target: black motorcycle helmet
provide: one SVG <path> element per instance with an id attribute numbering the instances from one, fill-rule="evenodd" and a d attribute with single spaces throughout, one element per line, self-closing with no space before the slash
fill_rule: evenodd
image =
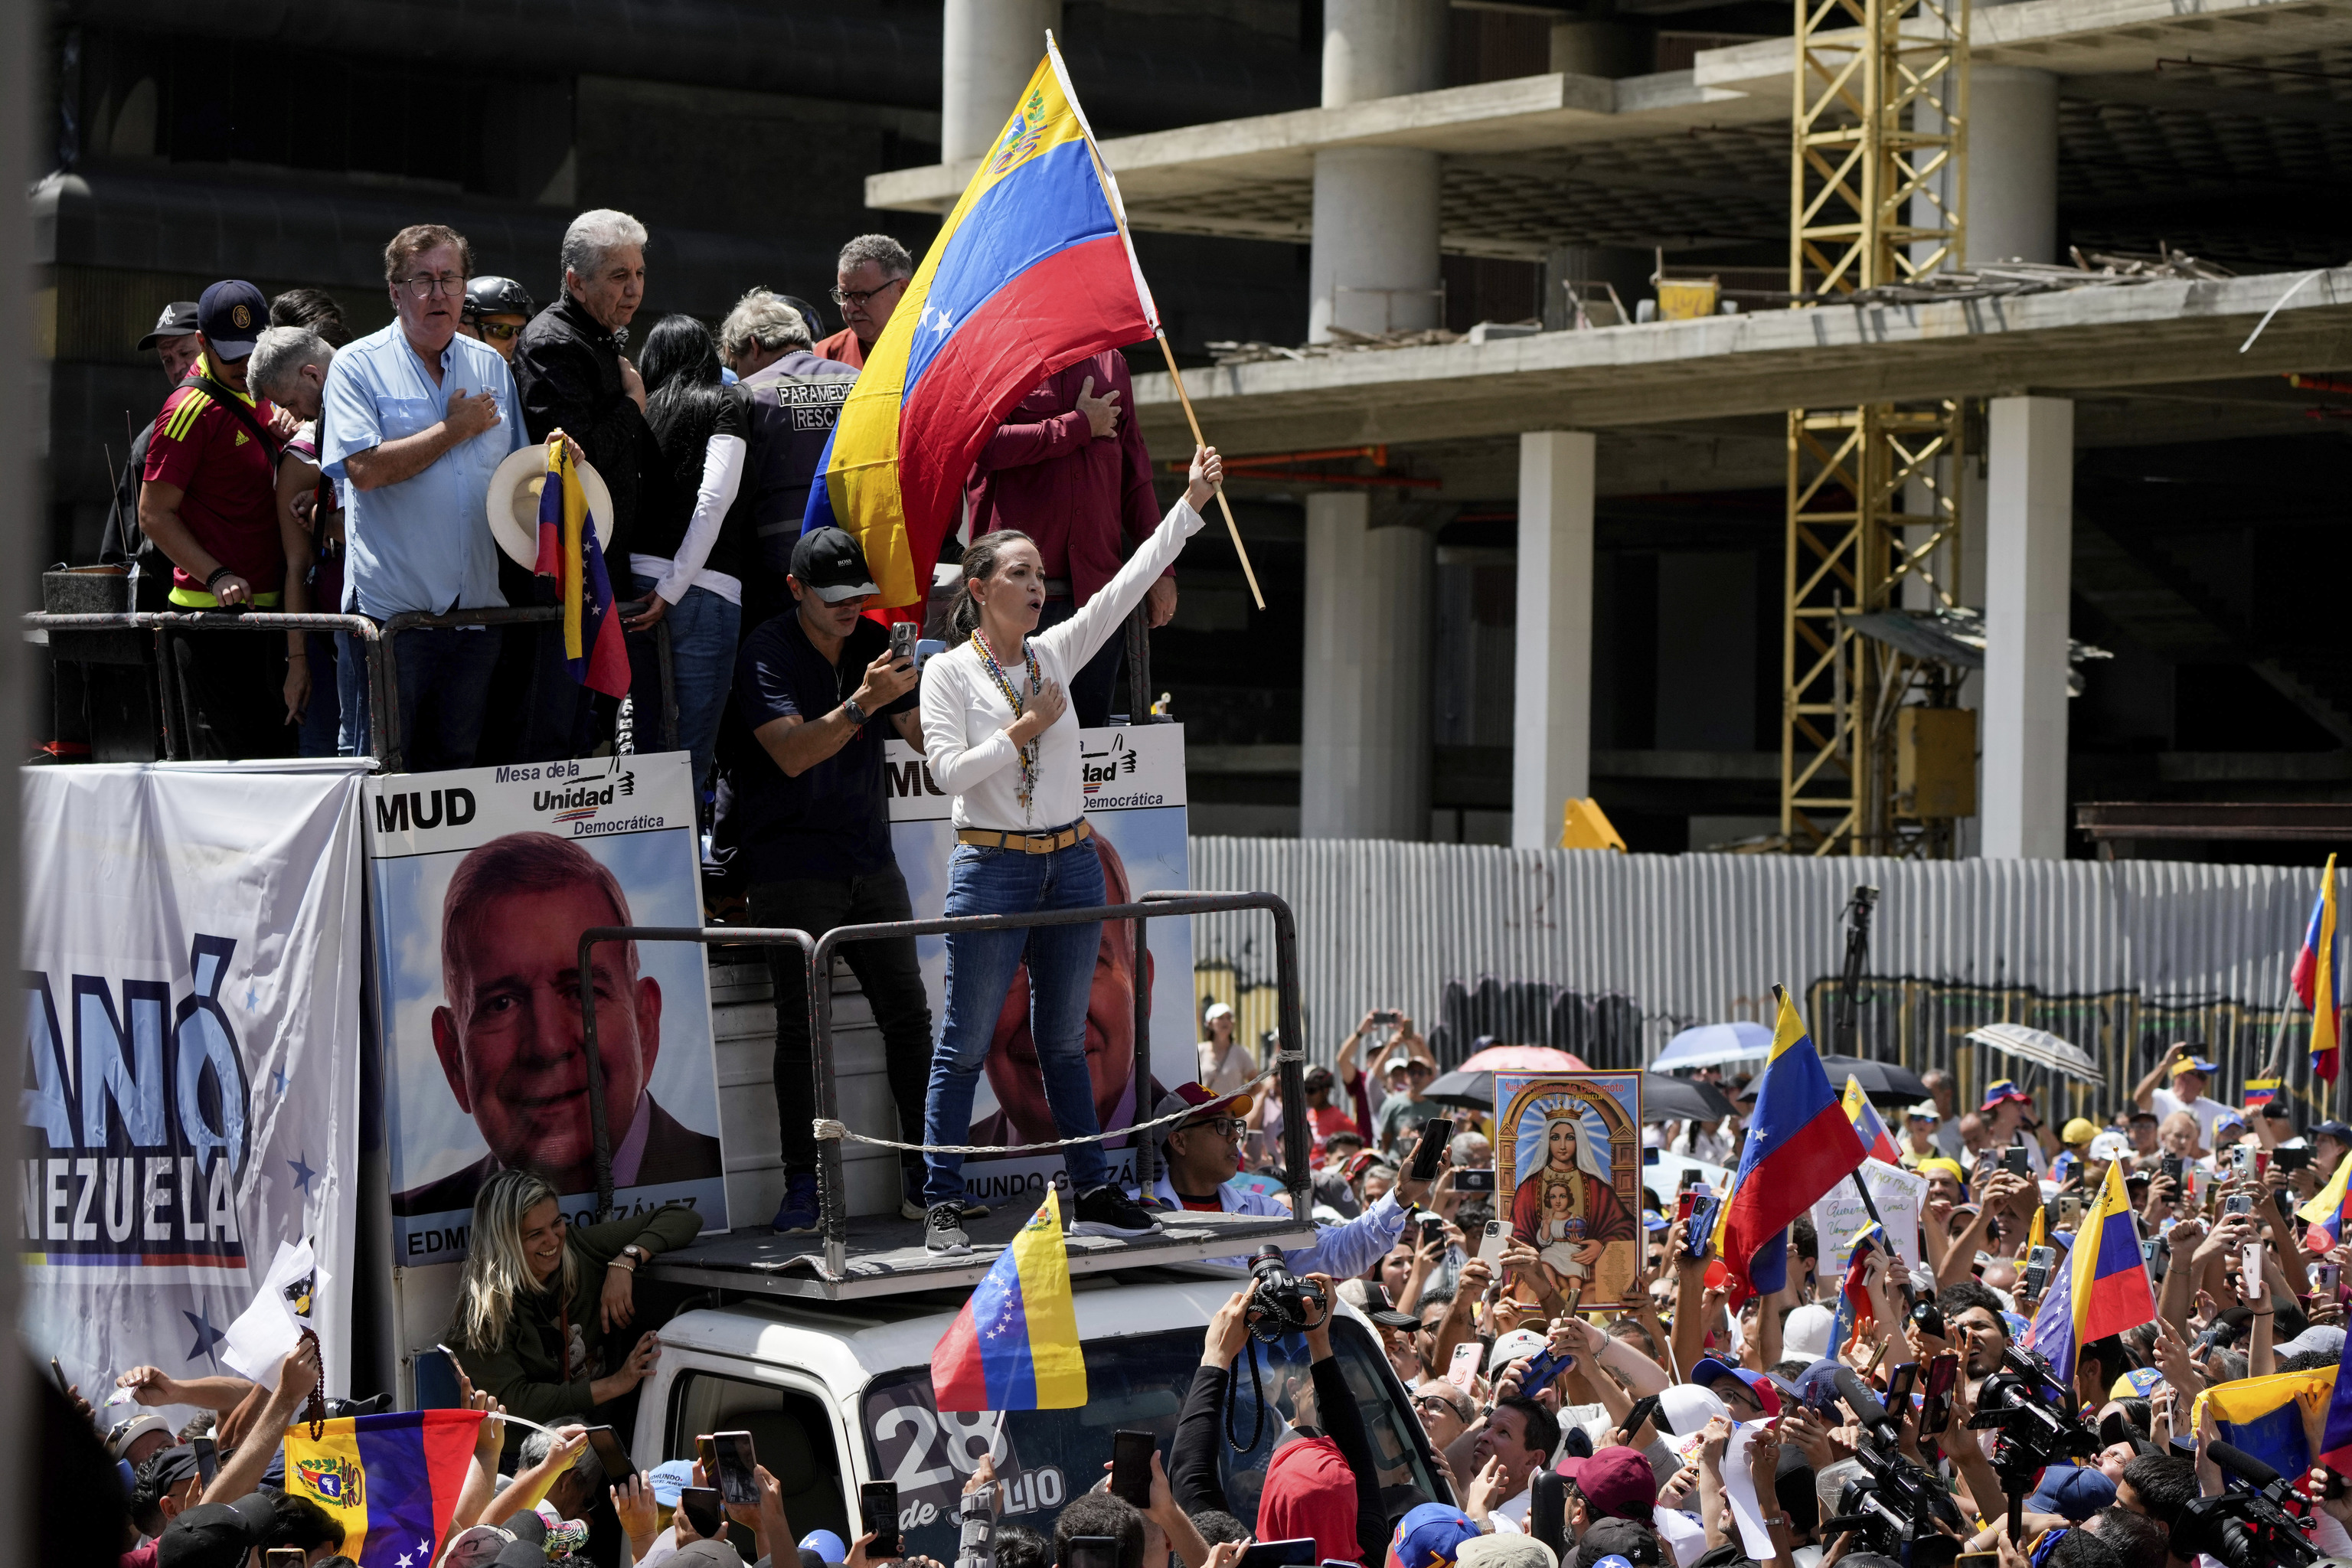
<path id="1" fill-rule="evenodd" d="M 468 282 L 461 314 L 463 321 L 473 321 L 489 314 L 520 314 L 527 319 L 536 314 L 536 306 L 526 289 L 516 280 L 499 276 L 488 275 L 473 278 Z"/>

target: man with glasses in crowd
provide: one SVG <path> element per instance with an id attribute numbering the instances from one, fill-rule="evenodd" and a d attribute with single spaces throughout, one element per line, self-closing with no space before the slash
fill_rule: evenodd
<path id="1" fill-rule="evenodd" d="M 830 292 L 845 321 L 844 329 L 815 345 L 816 357 L 861 369 L 901 298 L 916 266 L 903 244 L 887 234 L 867 234 L 854 238 L 843 247 L 837 259 L 837 284 Z"/>
<path id="2" fill-rule="evenodd" d="M 497 549 L 485 520 L 488 481 L 498 464 L 524 441 L 515 384 L 504 357 L 458 331 L 473 256 L 464 237 L 441 225 L 417 225 L 401 230 L 385 247 L 385 277 L 396 320 L 335 353 L 324 387 L 325 431 L 320 470 L 350 485 L 343 608 L 380 621 L 408 611 L 435 614 L 504 605 L 497 577 Z M 468 766 L 478 742 L 498 637 L 481 627 L 412 629 L 392 641 L 400 737 L 413 772 Z M 340 657 L 358 663 L 366 651 L 342 633 Z"/>
<path id="3" fill-rule="evenodd" d="M 1153 1118 L 1184 1115 L 1152 1131 L 1160 1146 L 1160 1175 L 1153 1193 L 1160 1208 L 1272 1216 L 1288 1215 L 1289 1208 L 1280 1198 L 1231 1184 L 1239 1168 L 1252 1099 L 1246 1094 L 1218 1096 L 1195 1081 L 1177 1085 L 1158 1103 Z M 1285 1254 L 1294 1274 L 1324 1273 L 1339 1279 L 1360 1276 L 1393 1248 L 1410 1216 L 1426 1198 L 1432 1183 L 1413 1180 L 1409 1169 L 1375 1202 L 1344 1224 L 1319 1227 L 1316 1245 Z M 1248 1268 L 1248 1258 L 1218 1260 L 1236 1268 Z"/>

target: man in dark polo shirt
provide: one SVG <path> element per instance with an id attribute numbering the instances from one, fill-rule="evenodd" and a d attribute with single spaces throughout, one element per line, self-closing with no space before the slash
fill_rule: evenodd
<path id="1" fill-rule="evenodd" d="M 882 744 L 889 730 L 920 746 L 916 674 L 911 659 L 892 658 L 887 631 L 860 614 L 878 594 L 856 542 L 836 527 L 803 533 L 793 547 L 786 584 L 796 607 L 762 623 L 745 641 L 737 660 L 736 701 L 758 747 L 732 770 L 730 815 L 754 926 L 798 928 L 818 935 L 840 926 L 912 919 L 910 898 L 890 845 Z M 905 1141 L 919 1144 L 933 1033 L 913 937 L 848 943 L 841 950 L 871 1007 L 884 1041 L 885 1066 Z M 815 1230 L 818 1221 L 813 1088 L 806 991 L 798 950 L 778 950 L 772 960 L 778 1024 L 773 1071 L 787 1191 L 772 1225 L 779 1233 Z M 904 1215 L 922 1219 L 920 1157 L 901 1155 Z"/>
<path id="2" fill-rule="evenodd" d="M 138 505 L 140 528 L 174 564 L 170 606 L 178 610 L 308 610 L 302 582 L 310 543 L 299 528 L 282 524 L 276 501 L 276 468 L 284 433 L 272 405 L 246 387 L 247 363 L 267 322 L 268 302 L 251 282 L 226 279 L 206 289 L 198 304 L 196 339 L 201 350 L 191 373 L 167 398 L 150 436 Z M 289 722 L 307 700 L 310 682 L 302 635 L 227 631 L 186 634 L 174 642 L 175 656 L 196 710 L 199 754 L 234 759 L 292 755 L 297 734 Z"/>

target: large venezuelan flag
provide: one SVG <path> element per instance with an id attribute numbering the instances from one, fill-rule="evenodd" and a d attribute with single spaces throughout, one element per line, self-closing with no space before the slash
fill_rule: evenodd
<path id="1" fill-rule="evenodd" d="M 2074 1342 L 2078 1347 L 2156 1319 L 2156 1305 L 2119 1161 L 2110 1163 L 2098 1194 L 2077 1228 L 2069 1260 L 2070 1284 Z"/>
<path id="2" fill-rule="evenodd" d="M 326 1422 L 319 1439 L 311 1439 L 308 1424 L 298 1424 L 285 1433 L 285 1489 L 326 1510 L 345 1530 L 342 1552 L 363 1568 L 427 1568 L 440 1554 L 469 1467 L 482 1414 L 467 1410 L 429 1410 L 341 1418 Z"/>
<path id="3" fill-rule="evenodd" d="M 560 434 L 547 442 L 546 479 L 541 491 L 535 575 L 556 579 L 562 611 L 561 625 L 568 667 L 575 682 L 616 699 L 628 693 L 631 669 L 601 542 L 590 517 L 584 491 Z"/>
<path id="4" fill-rule="evenodd" d="M 2340 1368 L 2322 1372 L 2286 1373 L 2209 1385 L 2191 1410 L 2192 1431 L 2209 1407 L 2217 1420 L 2220 1437 L 2270 1465 L 2292 1482 L 2299 1480 L 2315 1462 L 2315 1455 L 2323 1450 L 2334 1424 L 2334 1396 Z"/>
<path id="5" fill-rule="evenodd" d="M 2336 856 L 2330 853 L 2292 975 L 2292 984 L 2298 998 L 2314 1014 L 2309 1059 L 2314 1076 L 2331 1082 L 2337 1077 L 2339 1058 L 2338 1024 L 2341 1008 L 2340 982 L 2336 970 L 2337 912 L 2335 888 Z"/>
<path id="6" fill-rule="evenodd" d="M 1786 992 L 1776 987 L 1779 1009 L 1773 1043 L 1765 1066 L 1729 1200 L 1724 1206 L 1717 1232 L 1717 1248 L 1734 1280 L 1734 1309 L 1749 1295 L 1775 1292 L 1786 1286 L 1788 1226 L 1840 1181 L 1853 1173 L 1865 1159 L 1864 1145 L 1828 1080 L 1813 1045 Z"/>
<path id="7" fill-rule="evenodd" d="M 1045 1203 L 998 1258 L 961 1310 L 933 1353 L 931 1369 L 936 1410 L 998 1411 L 1076 1408 L 1088 1403 L 1086 1368 L 1076 1325 L 1073 1297 L 1056 1194 L 1049 1187 Z"/>
<path id="8" fill-rule="evenodd" d="M 1156 309 L 1127 236 L 1116 182 L 1101 162 L 1051 37 L 1046 57 L 1024 89 L 1019 104 L 937 236 L 868 355 L 830 437 L 807 503 L 803 530 L 839 525 L 858 539 L 885 606 L 918 606 L 928 598 L 930 568 L 959 512 L 962 488 L 975 459 L 1005 415 L 1042 380 L 1087 356 L 1152 337 L 1159 326 Z"/>

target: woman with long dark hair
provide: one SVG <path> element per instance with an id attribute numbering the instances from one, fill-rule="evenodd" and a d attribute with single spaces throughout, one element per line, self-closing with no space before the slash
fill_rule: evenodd
<path id="1" fill-rule="evenodd" d="M 1007 529 L 984 534 L 967 550 L 950 619 L 950 649 L 926 662 L 920 690 L 925 751 L 932 779 L 951 795 L 959 844 L 952 856 L 945 913 L 950 917 L 1087 908 L 1104 904 L 1105 879 L 1083 811 L 1079 727 L 1066 698 L 1068 680 L 1125 623 L 1150 586 L 1171 565 L 1223 477 L 1216 451 L 1197 449 L 1186 494 L 1114 577 L 1069 619 L 1033 637 L 1046 598 L 1043 557 L 1028 536 Z M 933 1147 L 968 1142 L 972 1100 L 1014 972 L 1025 960 L 1030 981 L 1031 1034 L 1048 1104 L 1062 1138 L 1089 1138 L 1100 1131 L 1084 1047 L 1087 1010 L 1102 928 L 1095 923 L 952 933 L 947 939 L 946 1018 L 927 1088 L 924 1142 Z M 1159 1229 L 1156 1220 L 1111 1182 L 1099 1142 L 1073 1142 L 1064 1152 L 1076 1234 L 1132 1237 Z M 966 1252 L 961 1154 L 926 1154 L 926 1246 L 937 1252 Z"/>
<path id="2" fill-rule="evenodd" d="M 754 558 L 748 497 L 743 492 L 747 421 L 738 393 L 722 382 L 716 343 L 707 327 L 689 315 L 666 316 L 649 333 L 637 366 L 648 394 L 646 416 L 663 459 L 653 471 L 641 474 L 635 542 L 628 562 L 634 597 L 646 599 L 646 610 L 625 623 L 632 666 L 633 723 L 639 751 L 652 750 L 660 732 L 662 693 L 654 626 L 666 620 L 670 627 L 672 685 L 677 708 L 677 744 L 691 752 L 698 796 L 709 786 L 717 731 L 730 685 L 740 628 L 742 584 Z"/>

